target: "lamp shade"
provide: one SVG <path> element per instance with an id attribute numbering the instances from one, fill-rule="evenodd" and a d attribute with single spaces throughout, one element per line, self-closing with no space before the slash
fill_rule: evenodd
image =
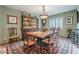
<path id="1" fill-rule="evenodd" d="M 40 19 L 47 19 L 48 17 L 48 15 L 40 15 Z"/>

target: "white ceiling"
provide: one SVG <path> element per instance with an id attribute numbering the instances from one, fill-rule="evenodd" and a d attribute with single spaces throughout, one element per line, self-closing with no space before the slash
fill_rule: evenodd
<path id="1" fill-rule="evenodd" d="M 45 8 L 48 15 L 48 16 L 60 13 L 73 10 L 77 9 L 77 5 L 45 5 L 46 7 Z M 32 14 L 33 15 L 38 16 L 42 14 L 42 5 L 6 5 L 6 7 L 8 7 L 22 11 L 24 11 Z"/>

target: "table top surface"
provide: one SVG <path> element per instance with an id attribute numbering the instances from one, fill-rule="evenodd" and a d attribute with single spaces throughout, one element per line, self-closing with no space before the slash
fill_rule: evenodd
<path id="1" fill-rule="evenodd" d="M 48 32 L 37 31 L 35 32 L 27 32 L 28 35 L 32 35 L 40 38 L 44 38 L 48 36 L 49 35 L 51 34 L 47 31 Z"/>

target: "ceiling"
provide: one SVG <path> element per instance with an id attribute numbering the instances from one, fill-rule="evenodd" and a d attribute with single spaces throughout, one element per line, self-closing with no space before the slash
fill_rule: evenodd
<path id="1" fill-rule="evenodd" d="M 46 13 L 47 11 L 48 16 L 60 13 L 69 11 L 77 9 L 77 5 L 45 5 Z M 42 5 L 6 5 L 6 7 L 8 7 L 22 11 L 24 11 L 30 13 L 35 16 L 38 16 L 42 14 Z"/>

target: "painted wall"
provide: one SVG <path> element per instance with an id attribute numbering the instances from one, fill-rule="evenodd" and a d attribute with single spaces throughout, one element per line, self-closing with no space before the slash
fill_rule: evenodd
<path id="1" fill-rule="evenodd" d="M 17 34 L 21 39 L 21 34 L 20 27 L 22 26 L 21 23 L 21 12 L 17 10 L 11 9 L 4 6 L 0 6 L 0 44 L 8 42 L 9 38 L 9 33 L 8 28 L 15 27 L 17 27 Z M 11 15 L 19 17 L 18 18 L 18 24 L 8 24 L 7 21 L 7 15 Z"/>
<path id="2" fill-rule="evenodd" d="M 1 41 L 1 27 L 2 29 L 1 24 L 1 16 L 2 12 L 1 11 L 1 7 L 0 9 L 0 43 Z"/>
<path id="3" fill-rule="evenodd" d="M 77 6 L 77 11 L 79 11 L 79 6 Z"/>
<path id="4" fill-rule="evenodd" d="M 63 17 L 63 29 L 60 30 L 60 36 L 62 36 L 66 37 L 67 35 L 67 30 L 70 29 L 74 29 L 76 27 L 77 23 L 77 15 L 76 10 L 74 10 L 72 11 L 66 12 L 54 15 L 50 16 L 49 17 L 47 21 L 48 23 L 47 24 L 47 28 L 49 28 L 49 21 L 55 18 L 58 18 Z M 65 18 L 69 16 L 73 16 L 73 24 L 69 25 L 66 24 L 66 22 Z"/>

